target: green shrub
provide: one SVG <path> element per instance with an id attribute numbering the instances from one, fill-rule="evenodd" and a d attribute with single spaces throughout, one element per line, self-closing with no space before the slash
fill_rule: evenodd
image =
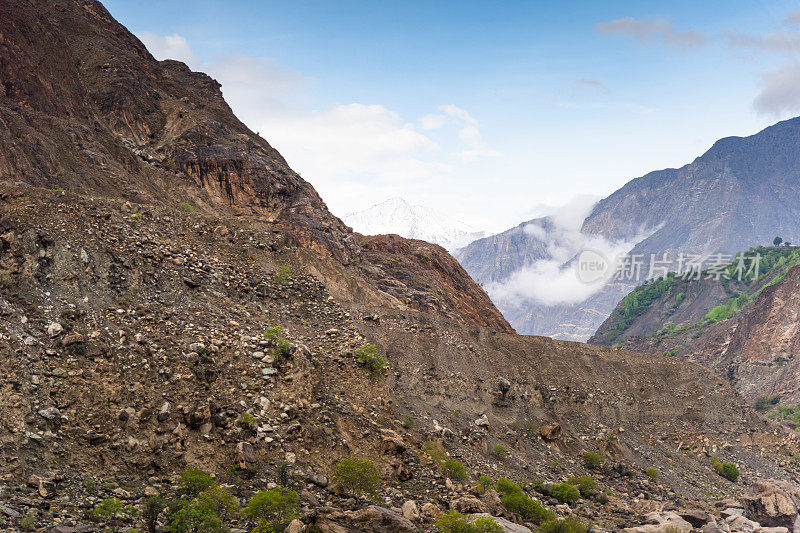
<path id="1" fill-rule="evenodd" d="M 35 518 L 33 514 L 28 514 L 20 520 L 20 528 L 24 531 L 34 531 L 36 527 L 36 523 Z"/>
<path id="2" fill-rule="evenodd" d="M 192 213 L 194 210 L 194 208 L 190 203 L 186 202 L 182 202 L 178 204 L 178 209 L 186 213 Z"/>
<path id="3" fill-rule="evenodd" d="M 517 493 L 522 493 L 521 487 L 507 478 L 501 478 L 497 480 L 496 486 L 498 493 L 502 495 L 506 494 Z"/>
<path id="4" fill-rule="evenodd" d="M 170 505 L 170 511 L 167 529 L 170 533 L 221 533 L 227 530 L 217 512 L 217 504 L 213 499 L 203 494 L 192 497 L 183 497 Z"/>
<path id="5" fill-rule="evenodd" d="M 112 530 L 116 531 L 121 522 L 126 518 L 132 517 L 137 514 L 137 510 L 131 505 L 126 506 L 117 498 L 109 498 L 103 500 L 95 506 L 91 514 L 95 520 L 105 522 L 111 526 Z"/>
<path id="6" fill-rule="evenodd" d="M 603 459 L 602 455 L 598 452 L 586 452 L 582 454 L 582 459 L 585 466 L 590 469 L 595 469 L 599 467 L 602 463 Z"/>
<path id="7" fill-rule="evenodd" d="M 493 448 L 494 455 L 501 459 L 502 459 L 508 456 L 508 452 L 506 448 L 501 444 L 496 444 Z"/>
<path id="8" fill-rule="evenodd" d="M 182 473 L 180 477 L 180 487 L 182 493 L 190 495 L 196 495 L 201 493 L 215 485 L 214 480 L 202 470 L 198 468 L 192 468 Z"/>
<path id="9" fill-rule="evenodd" d="M 436 441 L 430 440 L 423 442 L 422 447 L 424 452 L 431 456 L 434 461 L 441 466 L 445 462 L 447 455 L 445 450 L 441 444 Z"/>
<path id="10" fill-rule="evenodd" d="M 403 423 L 403 427 L 407 429 L 413 428 L 414 424 L 414 419 L 410 414 L 406 414 L 404 417 Z"/>
<path id="11" fill-rule="evenodd" d="M 501 497 L 501 502 L 506 509 L 516 514 L 525 521 L 533 521 L 537 524 L 554 517 L 553 513 L 520 491 L 521 492 L 511 492 L 506 494 Z"/>
<path id="12" fill-rule="evenodd" d="M 442 533 L 476 533 L 473 525 L 468 522 L 465 515 L 456 511 L 449 511 L 438 518 L 436 522 L 438 530 Z"/>
<path id="13" fill-rule="evenodd" d="M 489 490 L 494 488 L 494 483 L 490 477 L 486 476 L 480 476 L 476 483 L 477 488 L 481 493 L 485 493 Z"/>
<path id="14" fill-rule="evenodd" d="M 738 467 L 733 463 L 728 462 L 723 463 L 717 458 L 715 457 L 711 460 L 713 469 L 720 475 L 732 482 L 736 482 L 739 478 L 740 474 Z"/>
<path id="15" fill-rule="evenodd" d="M 239 512 L 239 506 L 236 497 L 229 491 L 215 484 L 200 495 L 212 503 L 217 514 L 222 520 L 228 519 Z"/>
<path id="16" fill-rule="evenodd" d="M 365 343 L 354 350 L 353 354 L 357 361 L 362 364 L 370 377 L 375 378 L 381 375 L 386 367 L 387 363 L 387 360 L 379 354 L 375 345 L 373 344 Z"/>
<path id="17" fill-rule="evenodd" d="M 276 283 L 283 286 L 288 285 L 293 278 L 291 269 L 289 265 L 283 265 L 275 271 L 273 278 Z"/>
<path id="18" fill-rule="evenodd" d="M 272 354 L 276 360 L 288 358 L 291 352 L 291 342 L 286 338 L 284 330 L 279 326 L 274 326 L 267 328 L 263 334 L 263 337 L 273 345 Z"/>
<path id="19" fill-rule="evenodd" d="M 238 420 L 239 424 L 243 429 L 250 430 L 255 430 L 258 426 L 256 418 L 250 412 L 246 412 L 241 414 Z"/>
<path id="20" fill-rule="evenodd" d="M 644 474 L 653 481 L 656 482 L 659 476 L 659 472 L 656 468 L 652 467 L 649 468 L 644 471 Z"/>
<path id="21" fill-rule="evenodd" d="M 573 477 L 568 480 L 569 483 L 575 486 L 583 497 L 591 497 L 597 493 L 598 489 L 598 483 L 590 476 L 581 476 L 579 477 Z"/>
<path id="22" fill-rule="evenodd" d="M 456 459 L 452 458 L 448 458 L 443 465 L 444 471 L 447 477 L 451 479 L 461 481 L 465 480 L 467 476 L 465 468 L 462 462 Z"/>
<path id="23" fill-rule="evenodd" d="M 567 519 L 549 520 L 545 522 L 540 526 L 539 531 L 541 533 L 586 533 L 588 528 L 575 518 L 565 518 Z"/>
<path id="24" fill-rule="evenodd" d="M 541 494 L 549 496 L 549 489 L 543 480 L 535 478 L 530 483 L 530 487 L 535 491 Z"/>
<path id="25" fill-rule="evenodd" d="M 299 497 L 295 491 L 282 487 L 277 487 L 267 491 L 260 491 L 252 497 L 243 511 L 244 516 L 257 524 L 253 533 L 282 533 L 291 521 L 299 517 Z"/>
<path id="26" fill-rule="evenodd" d="M 565 482 L 554 485 L 550 490 L 550 494 L 560 502 L 570 504 L 575 502 L 580 499 L 581 495 L 580 491 L 573 485 Z"/>
<path id="27" fill-rule="evenodd" d="M 339 459 L 334 468 L 334 478 L 341 488 L 352 494 L 374 496 L 378 493 L 382 480 L 379 472 L 376 466 L 371 461 L 364 459 L 351 458 Z"/>
<path id="28" fill-rule="evenodd" d="M 503 533 L 504 529 L 500 526 L 498 522 L 490 517 L 482 516 L 476 518 L 472 523 L 473 528 L 476 533 Z"/>

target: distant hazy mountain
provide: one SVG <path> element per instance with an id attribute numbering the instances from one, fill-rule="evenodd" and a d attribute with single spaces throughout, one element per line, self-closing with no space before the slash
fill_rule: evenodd
<path id="1" fill-rule="evenodd" d="M 478 231 L 468 225 L 432 208 L 411 204 L 402 198 L 392 198 L 362 211 L 349 213 L 343 217 L 344 222 L 360 233 L 369 235 L 386 234 L 396 234 L 403 237 L 422 240 L 440 245 L 451 252 L 485 235 L 484 231 Z"/>
<path id="2" fill-rule="evenodd" d="M 632 240 L 636 242 L 631 254 L 640 254 L 647 259 L 653 254 L 703 253 L 722 252 L 731 253 L 769 242 L 777 235 L 796 243 L 800 238 L 800 117 L 776 124 L 750 137 L 730 137 L 719 140 L 703 155 L 681 168 L 656 171 L 633 180 L 597 204 L 582 225 L 581 233 L 615 241 Z M 616 305 L 637 283 L 615 282 L 578 304 L 543 305 L 532 300 L 521 306 L 516 302 L 496 302 L 518 332 L 574 340 L 586 340 L 609 315 Z M 541 240 L 528 238 L 524 244 L 510 231 L 477 241 L 459 254 L 463 266 L 480 283 L 501 281 L 538 254 Z"/>

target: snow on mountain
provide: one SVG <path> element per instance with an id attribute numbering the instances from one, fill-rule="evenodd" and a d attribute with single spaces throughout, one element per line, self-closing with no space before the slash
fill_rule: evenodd
<path id="1" fill-rule="evenodd" d="M 485 236 L 485 232 L 476 230 L 468 225 L 432 208 L 411 204 L 402 198 L 392 198 L 362 211 L 349 213 L 342 218 L 344 222 L 360 233 L 367 235 L 384 234 L 396 234 L 404 237 L 422 240 L 440 245 L 451 252 Z"/>

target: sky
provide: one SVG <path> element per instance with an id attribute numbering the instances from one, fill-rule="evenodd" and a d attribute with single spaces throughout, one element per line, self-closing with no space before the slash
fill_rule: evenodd
<path id="1" fill-rule="evenodd" d="M 688 164 L 721 137 L 750 135 L 777 121 L 800 114 L 800 1 L 580 1 L 570 2 L 386 1 L 106 0 L 108 10 L 143 41 L 157 59 L 175 58 L 220 80 L 224 96 L 239 118 L 278 149 L 297 172 L 314 185 L 335 215 L 343 216 L 396 196 L 446 212 L 479 230 L 500 231 L 585 196 L 603 197 L 648 171 Z"/>

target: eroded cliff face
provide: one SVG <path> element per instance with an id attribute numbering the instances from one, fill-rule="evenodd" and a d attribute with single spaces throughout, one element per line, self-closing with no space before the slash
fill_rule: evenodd
<path id="1" fill-rule="evenodd" d="M 780 282 L 764 289 L 760 296 L 738 316 L 714 325 L 688 346 L 684 353 L 686 358 L 712 368 L 730 379 L 743 396 L 752 402 L 761 397 L 780 396 L 782 404 L 793 405 L 800 403 L 800 360 L 797 355 L 800 346 L 800 265 L 792 268 Z"/>

